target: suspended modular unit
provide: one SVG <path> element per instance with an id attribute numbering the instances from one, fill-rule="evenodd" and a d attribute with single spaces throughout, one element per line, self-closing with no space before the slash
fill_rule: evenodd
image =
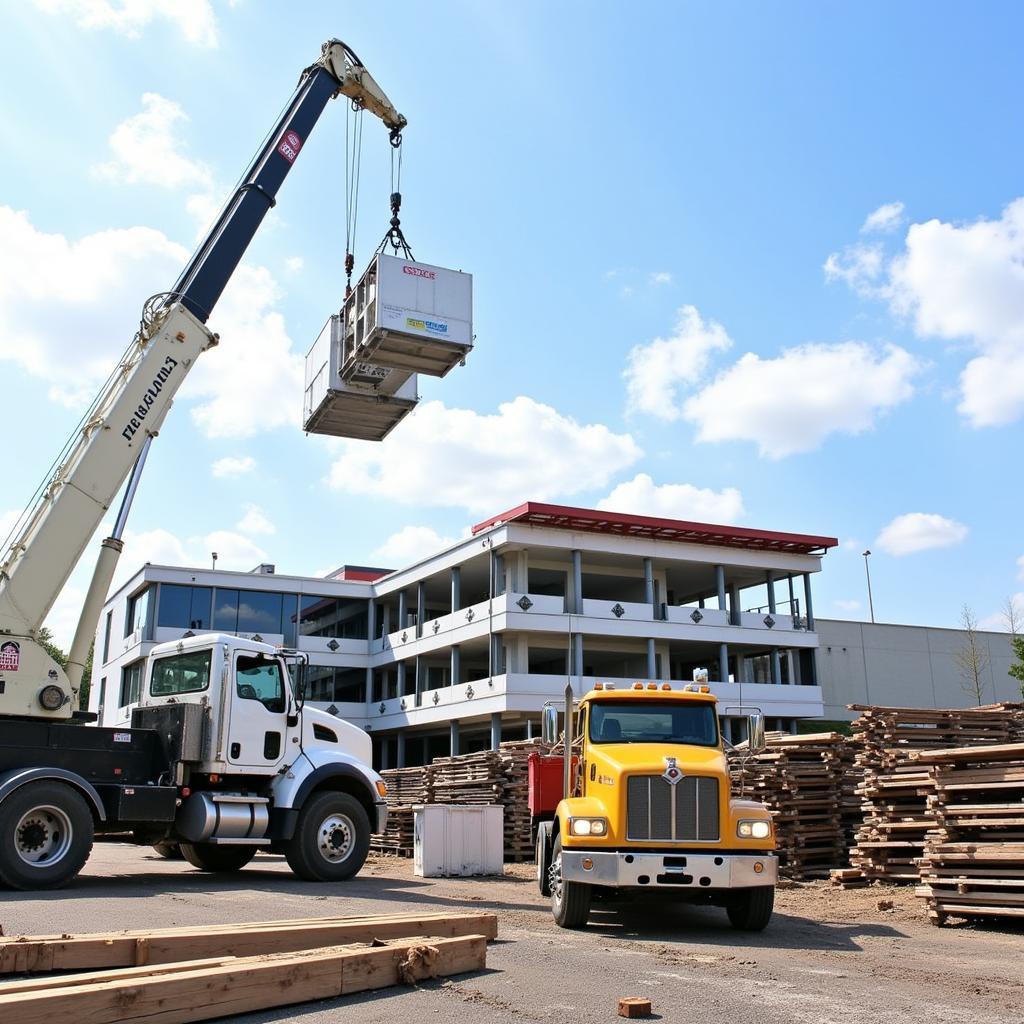
<path id="1" fill-rule="evenodd" d="M 344 305 L 345 328 L 341 376 L 346 381 L 358 379 L 360 365 L 367 362 L 376 366 L 442 377 L 464 360 L 472 345 L 472 278 L 469 274 L 415 262 L 382 253 L 377 255 Z"/>
<path id="2" fill-rule="evenodd" d="M 303 421 L 305 432 L 367 440 L 381 440 L 417 405 L 417 375 L 408 371 L 373 365 L 362 360 L 356 362 L 347 381 L 340 376 L 344 324 L 340 315 L 333 315 L 327 322 L 306 357 Z"/>

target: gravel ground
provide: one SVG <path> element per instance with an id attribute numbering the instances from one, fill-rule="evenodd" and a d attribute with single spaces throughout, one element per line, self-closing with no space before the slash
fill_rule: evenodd
<path id="1" fill-rule="evenodd" d="M 360 1024 L 416 1024 L 431 1019 L 465 1022 L 591 1022 L 615 1020 L 618 997 L 650 997 L 657 1018 L 670 1021 L 876 1024 L 1021 1022 L 1024 1017 L 1024 926 L 1014 924 L 932 927 L 910 889 L 882 888 L 842 891 L 821 883 L 783 885 L 777 896 L 775 917 L 765 932 L 752 936 L 732 930 L 722 910 L 646 903 L 621 906 L 597 905 L 584 932 L 557 929 L 526 865 L 510 866 L 504 878 L 461 880 L 415 879 L 409 860 L 373 856 L 358 879 L 333 888 L 295 881 L 282 859 L 263 855 L 228 882 L 211 878 L 182 863 L 163 861 L 147 849 L 99 843 L 84 873 L 70 889 L 39 895 L 0 891 L 0 925 L 6 935 L 188 925 L 283 918 L 466 908 L 494 910 L 499 916 L 499 940 L 489 948 L 487 971 L 449 980 L 235 1018 L 237 1022 L 282 1021 L 322 1024 L 359 1020 Z"/>

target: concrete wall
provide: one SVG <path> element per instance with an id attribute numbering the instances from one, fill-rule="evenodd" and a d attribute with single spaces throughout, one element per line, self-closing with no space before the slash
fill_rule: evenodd
<path id="1" fill-rule="evenodd" d="M 846 709 L 847 703 L 919 707 L 968 707 L 977 702 L 966 690 L 955 656 L 965 643 L 966 634 L 962 630 L 902 625 L 877 624 L 817 618 L 819 682 L 822 688 L 826 719 L 853 719 L 856 715 Z M 978 634 L 989 659 L 984 679 L 984 701 L 1021 700 L 1020 683 L 1007 674 L 1013 658 L 1009 636 L 1005 633 L 985 632 Z"/>

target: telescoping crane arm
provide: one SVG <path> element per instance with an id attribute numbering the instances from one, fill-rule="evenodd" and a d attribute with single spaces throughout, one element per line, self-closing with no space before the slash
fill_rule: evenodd
<path id="1" fill-rule="evenodd" d="M 66 718 L 73 713 L 87 651 L 121 551 L 121 532 L 149 444 L 160 428 L 175 394 L 198 356 L 218 339 L 204 326 L 329 100 L 342 94 L 380 118 L 390 130 L 392 145 L 399 145 L 405 122 L 352 50 L 338 39 L 325 42 L 319 59 L 303 71 L 293 96 L 228 203 L 171 290 L 147 301 L 139 330 L 114 373 L 84 417 L 81 428 L 58 458 L 56 467 L 16 527 L 0 567 L 0 714 Z M 38 643 L 38 631 L 133 466 L 134 471 L 112 536 L 103 541 L 100 559 L 87 595 L 65 672 Z"/>

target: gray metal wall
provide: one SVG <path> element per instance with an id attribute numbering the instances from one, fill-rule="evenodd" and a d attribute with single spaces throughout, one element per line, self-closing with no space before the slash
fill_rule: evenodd
<path id="1" fill-rule="evenodd" d="M 850 703 L 918 707 L 965 707 L 975 705 L 975 699 L 965 691 L 955 655 L 964 644 L 966 635 L 962 630 L 904 625 L 877 624 L 817 618 L 819 683 L 822 687 L 826 720 L 852 719 L 857 716 L 845 708 Z M 1007 633 L 986 632 L 978 634 L 989 654 L 985 680 L 985 702 L 1021 699 L 1020 682 L 1007 675 L 1012 659 L 1010 639 Z"/>

